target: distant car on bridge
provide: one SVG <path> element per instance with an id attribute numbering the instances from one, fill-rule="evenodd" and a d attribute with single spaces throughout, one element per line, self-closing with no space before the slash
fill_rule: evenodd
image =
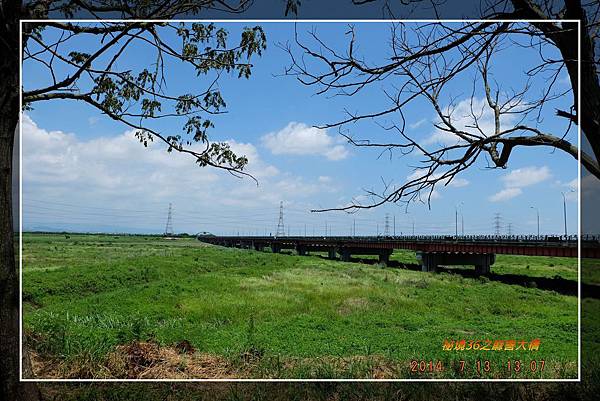
<path id="1" fill-rule="evenodd" d="M 216 237 L 215 235 L 209 232 L 201 232 L 196 235 L 196 238 L 200 240 L 201 239 L 203 238 Z"/>

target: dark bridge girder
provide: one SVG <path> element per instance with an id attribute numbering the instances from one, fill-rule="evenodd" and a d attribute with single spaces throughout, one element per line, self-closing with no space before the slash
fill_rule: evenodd
<path id="1" fill-rule="evenodd" d="M 346 262 L 350 261 L 352 255 L 379 255 L 379 262 L 385 264 L 389 263 L 389 258 L 393 251 L 393 249 L 381 248 L 380 249 L 374 248 L 348 247 L 342 247 L 338 249 L 338 253 L 340 254 L 341 260 Z"/>
<path id="2" fill-rule="evenodd" d="M 275 245 L 280 249 L 297 249 L 298 246 L 315 247 L 322 249 L 329 247 L 345 247 L 387 249 L 402 249 L 431 252 L 451 252 L 504 254 L 538 256 L 579 257 L 577 236 L 562 237 L 556 236 L 467 236 L 463 237 L 443 236 L 413 236 L 391 237 L 272 237 L 250 236 L 246 237 L 228 236 L 198 236 L 199 240 L 209 243 L 227 246 L 242 246 L 249 243 L 257 246 L 268 247 Z M 600 236 L 581 236 L 581 258 L 600 258 Z"/>
<path id="3" fill-rule="evenodd" d="M 436 272 L 439 265 L 474 265 L 477 274 L 489 274 L 491 269 L 491 265 L 495 263 L 495 254 L 486 253 L 480 254 L 474 254 L 455 252 L 427 252 L 417 251 L 416 255 L 422 266 L 422 271 L 429 272 Z"/>
<path id="4" fill-rule="evenodd" d="M 385 248 L 380 249 L 374 248 L 369 248 L 336 246 L 308 245 L 299 244 L 296 248 L 298 255 L 303 256 L 311 251 L 318 252 L 327 252 L 330 259 L 335 259 L 338 253 L 340 255 L 340 259 L 346 262 L 350 261 L 352 255 L 378 255 L 380 263 L 385 263 L 389 262 L 389 257 L 393 250 Z"/>
<path id="5" fill-rule="evenodd" d="M 490 273 L 490 267 L 495 261 L 495 254 L 577 257 L 579 243 L 576 237 L 558 237 L 512 236 L 508 237 L 480 236 L 455 237 L 441 236 L 372 237 L 274 237 L 198 236 L 199 240 L 216 245 L 263 250 L 268 247 L 277 254 L 284 249 L 296 250 L 299 255 L 305 255 L 309 252 L 327 252 L 329 258 L 334 259 L 339 253 L 341 261 L 349 261 L 352 255 L 378 255 L 380 263 L 388 263 L 393 249 L 404 249 L 416 251 L 421 263 L 423 271 L 435 271 L 439 265 L 474 265 L 478 273 L 485 274 Z M 600 258 L 600 237 L 586 236 L 581 239 L 581 256 L 587 258 Z"/>

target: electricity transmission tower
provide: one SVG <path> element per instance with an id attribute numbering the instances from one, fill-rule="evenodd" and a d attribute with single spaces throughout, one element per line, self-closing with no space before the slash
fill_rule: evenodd
<path id="1" fill-rule="evenodd" d="M 494 218 L 494 234 L 498 237 L 501 233 L 502 224 L 501 221 L 502 220 L 501 215 L 500 213 L 495 213 Z"/>
<path id="2" fill-rule="evenodd" d="M 382 234 L 386 237 L 390 236 L 390 228 L 389 213 L 386 213 L 385 217 L 385 221 L 384 234 Z"/>
<path id="3" fill-rule="evenodd" d="M 169 205 L 167 220 L 165 230 L 165 235 L 168 236 L 173 234 L 172 217 L 172 205 L 170 202 Z"/>
<path id="4" fill-rule="evenodd" d="M 507 233 L 510 237 L 512 234 L 512 223 L 508 223 L 507 228 Z"/>
<path id="5" fill-rule="evenodd" d="M 276 233 L 276 237 L 285 236 L 285 232 L 283 216 L 283 203 L 281 200 L 280 204 L 279 217 L 277 229 Z"/>

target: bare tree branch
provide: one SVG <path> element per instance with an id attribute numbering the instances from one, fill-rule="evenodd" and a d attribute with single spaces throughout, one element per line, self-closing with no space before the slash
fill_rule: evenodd
<path id="1" fill-rule="evenodd" d="M 482 23 L 432 23 L 407 25 L 400 23 L 391 25 L 390 55 L 387 60 L 366 62 L 357 52 L 357 32 L 351 25 L 346 34 L 348 38 L 345 51 L 328 45 L 313 30 L 302 37 L 296 32 L 294 46 L 283 46 L 290 56 L 291 63 L 284 74 L 295 77 L 302 85 L 315 87 L 317 94 L 352 97 L 375 84 L 384 88 L 388 81 L 394 82 L 390 89 L 383 89 L 382 93 L 390 102 L 390 106 L 380 110 L 358 113 L 347 112 L 346 118 L 324 124 L 319 128 L 337 127 L 350 144 L 359 147 L 377 147 L 389 152 L 400 150 L 403 154 L 416 153 L 422 156 L 414 175 L 401 185 L 385 185 L 382 191 L 367 190 L 367 195 L 374 201 L 368 204 L 353 203 L 341 208 L 321 209 L 354 211 L 359 209 L 376 207 L 388 202 L 430 201 L 436 187 L 448 185 L 459 175 L 483 158 L 488 159 L 488 168 L 506 168 L 514 149 L 521 147 L 541 146 L 561 150 L 578 160 L 580 149 L 566 138 L 572 125 L 578 122 L 576 95 L 572 85 L 568 89 L 555 88 L 564 67 L 573 83 L 579 79 L 573 75 L 573 65 L 577 65 L 577 57 L 567 50 L 559 48 L 562 58 L 548 56 L 558 47 L 576 44 L 577 28 L 574 24 L 549 22 L 515 23 L 487 21 Z M 510 82 L 507 89 L 497 82 L 493 70 L 494 60 L 502 56 L 507 48 L 515 45 L 537 54 L 541 62 L 525 70 L 524 85 L 514 90 L 515 82 Z M 409 104 L 423 100 L 430 105 L 436 117 L 431 123 L 444 141 L 424 141 L 422 135 L 407 132 L 403 111 Z M 377 124 L 386 131 L 397 135 L 398 140 L 381 141 L 357 137 L 341 129 L 357 121 L 377 120 L 384 116 L 388 118 L 399 115 L 402 123 Z M 555 116 L 568 122 L 564 132 L 548 133 L 541 128 L 544 107 L 564 98 L 573 102 L 569 112 L 556 107 Z M 450 95 L 449 83 L 465 78 L 474 83 L 470 97 L 459 102 L 461 96 Z M 581 152 L 581 163 L 591 173 L 600 177 L 599 157 Z M 527 2 L 512 12 L 541 17 L 541 10 Z M 589 141 L 599 141 L 590 134 Z"/>

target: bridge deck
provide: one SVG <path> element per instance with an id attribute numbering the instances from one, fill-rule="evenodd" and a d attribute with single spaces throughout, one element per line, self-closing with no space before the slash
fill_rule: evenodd
<path id="1" fill-rule="evenodd" d="M 204 242 L 218 245 L 231 246 L 277 247 L 281 249 L 296 249 L 304 247 L 312 250 L 321 249 L 325 251 L 331 248 L 342 249 L 346 248 L 363 249 L 404 249 L 425 252 L 443 252 L 489 254 L 503 254 L 537 256 L 550 256 L 577 257 L 579 253 L 579 242 L 581 243 L 581 258 L 600 258 L 600 237 L 592 236 L 585 236 L 579 241 L 576 236 L 560 237 L 510 236 L 512 237 L 478 236 L 454 237 L 450 236 L 412 236 L 390 237 L 301 237 L 241 236 L 199 236 L 198 239 Z"/>

